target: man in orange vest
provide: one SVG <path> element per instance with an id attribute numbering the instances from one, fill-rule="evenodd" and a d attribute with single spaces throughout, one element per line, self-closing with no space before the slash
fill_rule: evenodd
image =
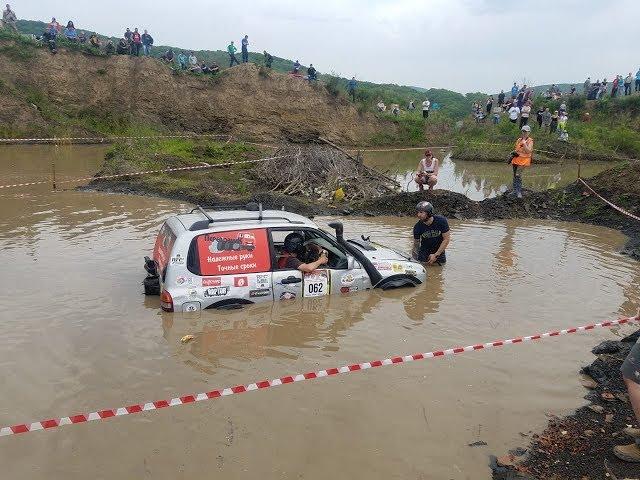
<path id="1" fill-rule="evenodd" d="M 511 153 L 511 157 L 508 163 L 512 164 L 513 172 L 513 190 L 518 198 L 522 198 L 522 177 L 518 172 L 518 168 L 530 167 L 531 163 L 533 148 L 533 140 L 530 136 L 531 129 L 529 125 L 524 125 L 521 129 L 521 136 L 516 141 L 515 146 L 515 150 Z"/>

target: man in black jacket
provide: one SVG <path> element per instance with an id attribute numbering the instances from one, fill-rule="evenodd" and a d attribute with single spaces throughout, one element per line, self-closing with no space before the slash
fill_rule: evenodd
<path id="1" fill-rule="evenodd" d="M 154 41 L 150 34 L 147 33 L 149 32 L 145 29 L 143 34 L 141 38 L 143 48 L 143 52 L 145 56 L 149 56 L 151 51 L 151 47 L 152 47 Z"/>

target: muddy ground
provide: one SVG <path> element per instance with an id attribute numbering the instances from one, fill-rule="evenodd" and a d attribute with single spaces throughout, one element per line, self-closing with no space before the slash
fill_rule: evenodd
<path id="1" fill-rule="evenodd" d="M 614 446 L 628 444 L 634 442 L 622 432 L 628 425 L 637 425 L 620 372 L 620 367 L 629 351 L 640 334 L 640 330 L 620 341 L 605 341 L 591 350 L 598 359 L 582 369 L 586 394 L 584 398 L 591 403 L 580 408 L 573 414 L 565 418 L 551 417 L 547 428 L 540 434 L 523 433 L 523 441 L 528 443 L 500 456 L 491 458 L 494 480 L 521 479 L 546 480 L 550 479 L 585 480 L 614 479 L 640 479 L 640 464 L 627 463 L 616 458 L 612 452 Z"/>
<path id="2" fill-rule="evenodd" d="M 212 190 L 207 192 L 189 191 L 171 197 L 203 205 L 237 205 L 241 208 L 250 201 L 262 202 L 265 208 L 286 210 L 309 216 L 329 215 L 400 216 L 413 216 L 418 201 L 427 200 L 433 203 L 437 213 L 453 219 L 478 219 L 493 220 L 519 218 L 531 218 L 581 222 L 604 226 L 622 231 L 631 238 L 622 252 L 640 260 L 640 223 L 619 213 L 588 192 L 581 183 L 576 182 L 564 188 L 541 192 L 525 191 L 523 199 L 517 199 L 509 192 L 501 196 L 481 201 L 474 201 L 461 194 L 443 190 L 391 194 L 360 202 L 338 202 L 334 203 L 320 202 L 301 196 L 289 196 L 274 192 L 260 192 L 231 199 L 228 195 L 221 195 Z M 592 187 L 606 198 L 636 215 L 640 215 L 640 162 L 635 162 L 618 166 L 587 180 Z M 134 183 L 125 180 L 119 182 L 95 181 L 88 185 L 90 189 L 106 190 L 126 193 L 158 195 L 162 192 L 150 191 Z M 523 181 L 526 187 L 526 175 Z"/>

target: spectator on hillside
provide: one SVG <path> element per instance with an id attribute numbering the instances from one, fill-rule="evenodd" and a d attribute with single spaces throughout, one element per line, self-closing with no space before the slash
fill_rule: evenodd
<path id="1" fill-rule="evenodd" d="M 192 71 L 195 67 L 198 67 L 198 60 L 193 51 L 191 51 L 188 58 L 189 66 L 189 67 Z"/>
<path id="2" fill-rule="evenodd" d="M 138 28 L 135 28 L 134 31 L 131 36 L 131 54 L 137 56 L 139 56 L 141 48 L 142 48 L 142 42 L 141 35 L 138 30 Z"/>
<path id="3" fill-rule="evenodd" d="M 515 124 L 518 120 L 518 118 L 520 114 L 520 109 L 517 105 L 516 103 L 513 103 L 511 107 L 508 111 L 509 117 L 510 122 Z"/>
<path id="4" fill-rule="evenodd" d="M 351 81 L 350 79 L 347 85 L 347 89 L 349 96 L 351 96 L 353 102 L 355 102 L 355 100 L 357 84 L 355 77 L 352 77 Z"/>
<path id="5" fill-rule="evenodd" d="M 550 133 L 555 133 L 557 130 L 559 118 L 559 113 L 557 110 L 552 114 L 551 118 L 550 129 L 549 128 Z"/>
<path id="6" fill-rule="evenodd" d="M 524 127 L 523 126 L 528 124 L 529 119 L 531 111 L 531 104 L 528 100 L 523 106 L 521 110 L 520 124 L 520 128 Z"/>
<path id="7" fill-rule="evenodd" d="M 121 38 L 118 42 L 117 46 L 116 47 L 116 53 L 120 55 L 128 55 L 130 52 L 130 48 L 129 43 L 126 38 Z"/>
<path id="8" fill-rule="evenodd" d="M 560 112 L 559 119 L 558 118 L 559 139 L 562 141 L 568 141 L 567 123 L 568 119 L 566 112 Z"/>
<path id="9" fill-rule="evenodd" d="M 130 43 L 133 32 L 130 31 L 130 28 L 126 28 L 124 35 L 123 39 L 124 38 Z"/>
<path id="10" fill-rule="evenodd" d="M 575 95 L 576 91 L 576 89 L 575 85 L 572 85 L 570 90 L 570 94 L 571 96 Z"/>
<path id="11" fill-rule="evenodd" d="M 242 63 L 248 63 L 248 46 L 249 44 L 248 39 L 248 35 L 245 35 L 241 42 Z"/>
<path id="12" fill-rule="evenodd" d="M 430 102 L 427 97 L 422 103 L 422 110 L 423 118 L 425 119 L 429 117 L 430 108 L 431 106 L 431 102 Z"/>
<path id="13" fill-rule="evenodd" d="M 270 54 L 265 50 L 264 52 L 263 50 L 263 54 L 265 58 L 265 66 L 268 68 L 272 68 L 273 56 Z"/>
<path id="14" fill-rule="evenodd" d="M 293 68 L 292 73 L 295 75 L 299 74 L 299 71 L 301 67 L 300 61 L 296 60 L 293 65 Z"/>
<path id="15" fill-rule="evenodd" d="M 61 32 L 62 31 L 62 27 L 61 26 L 57 21 L 55 17 L 53 17 L 51 22 L 47 25 L 47 31 L 55 36 Z"/>
<path id="16" fill-rule="evenodd" d="M 541 129 L 543 124 L 543 120 L 544 108 L 540 106 L 536 113 L 536 118 L 539 128 L 540 129 Z"/>
<path id="17" fill-rule="evenodd" d="M 307 70 L 307 73 L 308 79 L 311 83 L 311 81 L 316 81 L 317 79 L 317 71 L 313 66 L 311 63 Z"/>
<path id="18" fill-rule="evenodd" d="M 624 81 L 625 95 L 631 95 L 631 87 L 633 80 L 634 82 L 634 78 L 632 75 L 630 71 L 627 77 L 626 77 Z"/>
<path id="19" fill-rule="evenodd" d="M 186 70 L 188 65 L 188 58 L 185 54 L 185 53 L 181 51 L 178 55 L 177 60 L 181 70 Z"/>
<path id="20" fill-rule="evenodd" d="M 501 119 L 502 107 L 499 105 L 493 108 L 493 122 L 494 126 L 499 124 Z"/>
<path id="21" fill-rule="evenodd" d="M 377 104 L 376 106 L 378 111 L 381 112 L 387 111 L 386 110 L 386 106 L 382 100 L 380 100 Z"/>
<path id="22" fill-rule="evenodd" d="M 640 70 L 639 68 L 635 76 L 635 92 L 639 92 L 640 90 Z"/>
<path id="23" fill-rule="evenodd" d="M 220 68 L 217 62 L 213 61 L 209 68 L 211 73 L 213 74 L 217 74 L 220 70 Z"/>
<path id="24" fill-rule="evenodd" d="M 487 100 L 486 105 L 486 114 L 488 115 L 491 113 L 493 106 L 494 99 L 491 95 Z"/>
<path id="25" fill-rule="evenodd" d="M 154 41 L 152 37 L 145 28 L 144 32 L 141 37 L 142 46 L 143 50 L 143 54 L 146 56 L 149 56 L 151 52 L 152 44 L 153 46 Z"/>
<path id="26" fill-rule="evenodd" d="M 400 108 L 398 104 L 393 104 L 391 105 L 392 113 L 395 117 L 399 116 L 400 110 Z"/>
<path id="27" fill-rule="evenodd" d="M 409 102 L 408 109 L 409 110 L 411 111 L 416 109 L 415 104 L 416 103 L 412 100 Z"/>
<path id="28" fill-rule="evenodd" d="M 78 40 L 78 35 L 76 30 L 72 21 L 69 21 L 65 29 L 64 30 L 64 34 L 67 39 L 68 40 L 72 42 L 77 42 Z"/>
<path id="29" fill-rule="evenodd" d="M 551 123 L 552 119 L 552 115 L 548 107 L 547 107 L 542 114 L 542 120 L 543 118 L 542 124 L 542 128 L 546 130 L 550 128 Z"/>
<path id="30" fill-rule="evenodd" d="M 112 55 L 115 51 L 115 47 L 111 39 L 108 39 L 105 45 L 105 53 L 108 55 Z"/>
<path id="31" fill-rule="evenodd" d="M 172 49 L 170 48 L 161 56 L 161 60 L 167 63 L 173 63 L 174 59 L 174 53 Z"/>
<path id="32" fill-rule="evenodd" d="M 591 81 L 590 77 L 588 77 L 583 84 L 584 92 L 583 92 L 585 96 L 589 96 L 589 94 L 591 90 Z"/>
<path id="33" fill-rule="evenodd" d="M 94 33 L 90 36 L 89 41 L 90 46 L 95 48 L 100 49 L 101 45 L 101 43 L 97 34 Z"/>
<path id="34" fill-rule="evenodd" d="M 600 85 L 600 88 L 598 94 L 598 99 L 603 98 L 606 94 L 607 90 L 607 86 L 608 82 L 606 78 L 605 77 Z"/>
<path id="35" fill-rule="evenodd" d="M 615 98 L 617 95 L 619 84 L 619 76 L 616 76 L 613 81 L 612 83 L 611 98 Z"/>
<path id="36" fill-rule="evenodd" d="M 585 112 L 582 116 L 582 120 L 584 123 L 588 123 L 591 122 L 591 117 L 589 112 Z"/>
<path id="37" fill-rule="evenodd" d="M 230 59 L 230 63 L 229 67 L 232 67 L 234 64 L 234 62 L 239 65 L 240 63 L 237 59 L 235 55 L 236 51 L 237 53 L 237 49 L 235 46 L 233 41 L 227 46 L 227 51 L 229 55 Z"/>
<path id="38" fill-rule="evenodd" d="M 17 17 L 15 13 L 11 9 L 10 5 L 6 3 L 6 8 L 3 12 L 2 27 L 12 30 L 17 33 L 18 32 L 17 27 Z"/>
<path id="39" fill-rule="evenodd" d="M 505 95 L 504 91 L 502 89 L 500 93 L 498 96 L 498 104 L 499 106 L 503 106 L 504 105 Z"/>
<path id="40" fill-rule="evenodd" d="M 84 31 L 80 31 L 78 35 L 78 40 L 80 44 L 86 44 L 87 40 L 87 37 L 85 32 Z"/>
<path id="41" fill-rule="evenodd" d="M 53 18 L 51 23 L 47 25 L 46 29 L 42 36 L 43 39 L 47 44 L 49 48 L 52 53 L 57 53 L 57 46 L 56 41 L 60 26 L 57 21 Z"/>
<path id="42" fill-rule="evenodd" d="M 565 113 L 566 115 L 567 108 L 565 103 L 561 103 L 561 104 L 559 108 L 559 113 L 561 114 Z"/>
<path id="43" fill-rule="evenodd" d="M 517 96 L 519 91 L 519 87 L 518 87 L 516 82 L 515 81 L 511 89 L 511 95 L 512 99 L 515 99 Z"/>

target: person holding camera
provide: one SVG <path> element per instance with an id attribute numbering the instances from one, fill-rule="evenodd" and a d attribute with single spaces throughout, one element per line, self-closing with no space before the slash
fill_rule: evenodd
<path id="1" fill-rule="evenodd" d="M 311 273 L 329 261 L 327 252 L 316 245 L 304 245 L 305 241 L 303 235 L 296 232 L 292 232 L 285 237 L 284 243 L 283 252 L 278 261 L 278 269 L 298 270 L 304 273 Z M 310 257 L 318 258 L 312 262 Z M 317 250 L 314 252 L 310 251 L 313 249 Z"/>
<path id="2" fill-rule="evenodd" d="M 530 136 L 531 129 L 529 125 L 524 125 L 521 129 L 521 136 L 516 141 L 515 146 L 515 150 L 512 152 L 508 163 L 512 165 L 513 171 L 513 190 L 518 198 L 522 198 L 522 177 L 518 170 L 520 168 L 529 167 L 531 164 L 533 149 L 533 140 Z"/>

